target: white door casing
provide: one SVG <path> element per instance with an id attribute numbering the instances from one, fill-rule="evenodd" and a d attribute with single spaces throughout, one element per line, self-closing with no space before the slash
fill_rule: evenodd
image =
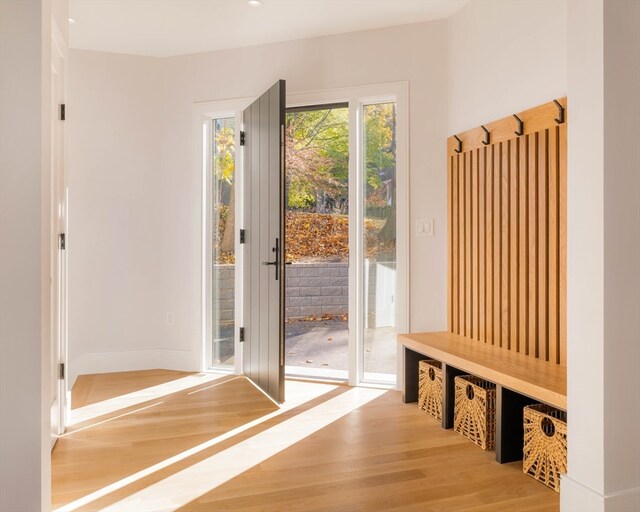
<path id="1" fill-rule="evenodd" d="M 66 130 L 65 126 L 66 110 L 66 61 L 60 36 L 54 29 L 52 40 L 51 86 L 52 90 L 51 121 L 51 224 L 50 228 L 51 268 L 51 343 L 51 430 L 52 448 L 58 437 L 65 431 L 67 416 L 66 362 L 67 358 L 67 255 L 66 247 L 67 227 L 67 183 L 66 160 Z"/>

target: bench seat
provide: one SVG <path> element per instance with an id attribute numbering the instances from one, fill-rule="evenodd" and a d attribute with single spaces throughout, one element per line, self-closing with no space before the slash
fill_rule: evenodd
<path id="1" fill-rule="evenodd" d="M 416 352 L 432 358 L 509 389 L 566 411 L 567 406 L 566 391 L 566 368 L 493 346 L 446 332 L 431 332 L 427 333 L 403 334 L 398 336 L 398 342 L 405 347 Z"/>
<path id="2" fill-rule="evenodd" d="M 454 421 L 454 384 L 456 375 L 471 374 L 496 384 L 496 460 L 501 463 L 511 462 L 522 459 L 523 448 L 523 407 L 537 402 L 541 402 L 566 411 L 567 406 L 566 389 L 566 368 L 447 332 L 430 332 L 398 335 L 398 342 L 401 348 L 403 376 L 403 399 L 405 403 L 416 402 L 418 398 L 418 369 L 420 360 L 431 358 L 441 362 L 443 370 L 443 403 L 442 428 L 452 428 Z"/>

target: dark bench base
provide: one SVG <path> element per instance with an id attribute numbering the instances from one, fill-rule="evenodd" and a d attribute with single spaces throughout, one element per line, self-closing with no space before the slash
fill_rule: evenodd
<path id="1" fill-rule="evenodd" d="M 500 385 L 496 385 L 496 462 L 505 463 L 523 460 L 523 407 L 539 401 L 511 390 Z M 403 401 L 407 403 L 418 402 L 418 369 L 420 360 L 429 359 L 428 355 L 416 352 L 404 346 L 404 388 Z M 443 363 L 443 405 L 442 428 L 448 429 L 453 428 L 455 391 L 454 384 L 454 377 L 470 373 Z"/>

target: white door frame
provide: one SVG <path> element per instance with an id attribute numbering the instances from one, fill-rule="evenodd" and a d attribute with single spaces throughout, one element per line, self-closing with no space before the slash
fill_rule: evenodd
<path id="1" fill-rule="evenodd" d="M 364 332 L 363 317 L 357 310 L 357 304 L 364 304 L 363 265 L 358 265 L 363 259 L 363 226 L 364 216 L 362 184 L 364 180 L 362 114 L 364 105 L 392 101 L 396 102 L 396 189 L 397 241 L 396 246 L 397 270 L 396 332 L 407 332 L 409 325 L 409 284 L 408 280 L 409 256 L 409 83 L 404 81 L 389 83 L 291 94 L 287 94 L 287 108 L 345 102 L 349 103 L 349 147 L 357 149 L 349 152 L 349 203 L 350 207 L 349 242 L 350 247 L 349 266 L 357 271 L 349 273 L 349 384 L 355 386 L 364 382 L 363 345 Z M 255 97 L 198 103 L 194 105 L 194 128 L 202 136 L 197 138 L 195 148 L 202 174 L 202 347 L 201 370 L 210 369 L 212 333 L 212 266 L 212 239 L 208 227 L 212 225 L 210 130 L 212 118 L 236 117 L 236 148 L 239 148 L 239 135 L 241 124 L 241 111 L 254 101 Z M 235 285 L 235 327 L 243 325 L 242 267 L 242 251 L 236 250 Z M 236 226 L 244 225 L 243 212 L 243 199 L 237 192 L 243 189 L 242 151 L 236 151 L 236 199 L 235 210 Z M 242 373 L 242 349 L 236 327 L 235 338 L 235 373 Z M 401 356 L 397 354 L 396 385 L 398 389 L 401 372 Z M 235 229 L 236 249 L 239 243 L 239 229 Z"/>
<path id="2" fill-rule="evenodd" d="M 61 105 L 66 103 L 66 45 L 56 23 L 52 23 L 51 42 L 51 140 L 50 225 L 50 307 L 51 343 L 50 347 L 51 381 L 51 430 L 52 448 L 58 436 L 64 433 L 70 407 L 70 396 L 67 387 L 67 374 L 68 347 L 67 332 L 68 306 L 67 295 L 68 281 L 66 249 L 62 250 L 60 243 L 60 236 L 63 232 L 66 240 L 68 229 L 67 213 L 68 205 L 68 191 L 66 141 L 66 132 L 65 121 L 61 119 Z"/>

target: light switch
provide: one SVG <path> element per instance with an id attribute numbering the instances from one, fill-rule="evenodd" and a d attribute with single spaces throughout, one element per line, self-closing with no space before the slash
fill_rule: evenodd
<path id="1" fill-rule="evenodd" d="M 416 222 L 416 232 L 417 236 L 430 236 L 430 237 L 434 236 L 434 219 L 421 219 Z"/>

